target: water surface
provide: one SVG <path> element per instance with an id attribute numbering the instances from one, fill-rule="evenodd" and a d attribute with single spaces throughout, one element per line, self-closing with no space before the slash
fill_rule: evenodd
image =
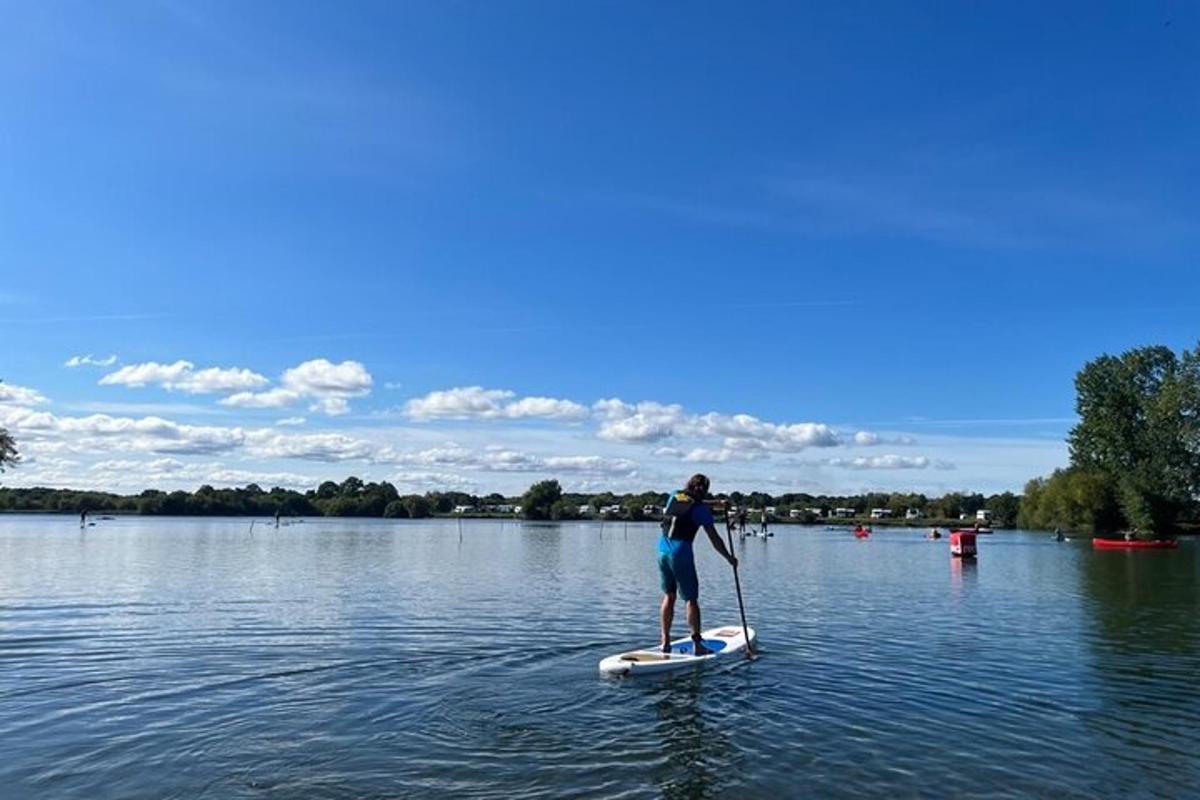
<path id="1" fill-rule="evenodd" d="M 0 516 L 0 782 L 6 798 L 667 797 L 1184 797 L 1200 787 L 1200 590 L 1200 558 L 1192 541 L 1173 552 L 1093 552 L 1085 541 L 1058 544 L 1039 534 L 1004 532 L 981 538 L 977 565 L 949 558 L 947 542 L 926 542 L 918 532 L 883 531 L 858 542 L 847 531 L 778 526 L 776 538 L 738 543 L 748 615 L 761 637 L 762 658 L 702 672 L 651 679 L 603 680 L 595 670 L 601 656 L 656 639 L 655 526 L 317 519 L 278 529 L 241 519 L 116 519 L 82 530 L 68 517 Z M 738 620 L 730 571 L 703 542 L 697 546 L 706 625 Z"/>

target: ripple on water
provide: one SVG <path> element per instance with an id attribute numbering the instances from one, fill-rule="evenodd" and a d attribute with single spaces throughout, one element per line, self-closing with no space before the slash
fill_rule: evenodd
<path id="1" fill-rule="evenodd" d="M 604 654 L 654 641 L 657 611 L 652 527 L 475 525 L 410 524 L 332 520 L 247 537 L 244 522 L 125 520 L 113 535 L 30 536 L 15 516 L 0 523 L 0 704 L 0 783 L 20 797 L 670 797 L 1183 797 L 1200 784 L 1199 761 L 1190 746 L 1200 714 L 1197 555 L 1190 542 L 1164 559 L 1103 559 L 1085 548 L 1049 547 L 1035 535 L 1001 533 L 983 543 L 978 565 L 954 564 L 943 546 L 892 532 L 859 543 L 842 533 L 783 528 L 774 539 L 739 544 L 748 613 L 762 640 L 762 657 L 701 672 L 643 680 L 600 680 L 595 665 Z M 729 572 L 703 546 L 699 551 L 706 621 L 736 620 Z"/>

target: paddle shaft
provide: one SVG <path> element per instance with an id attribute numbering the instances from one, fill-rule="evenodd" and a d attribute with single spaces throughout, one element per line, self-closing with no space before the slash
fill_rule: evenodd
<path id="1" fill-rule="evenodd" d="M 743 599 L 740 585 L 740 581 L 737 564 L 733 564 L 732 568 L 744 637 L 746 641 L 746 652 L 748 657 L 755 655 L 749 638 Z M 727 541 L 731 557 L 734 552 L 731 527 L 729 518 L 728 503 L 724 503 L 723 509 L 726 525 Z"/>

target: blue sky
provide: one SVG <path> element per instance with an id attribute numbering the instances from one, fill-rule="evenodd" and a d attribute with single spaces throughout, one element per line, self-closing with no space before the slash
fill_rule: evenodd
<path id="1" fill-rule="evenodd" d="M 0 374 L 0 421 L 18 436 L 27 461 L 3 481 L 130 489 L 258 482 L 301 486 L 354 473 L 416 490 L 448 485 L 511 492 L 550 474 L 570 488 L 662 489 L 701 469 L 727 488 L 808 491 L 1010 489 L 1065 463 L 1074 373 L 1088 358 L 1145 344 L 1194 345 L 1196 221 L 1200 13 L 1191 4 L 863 4 L 405 3 L 160 3 L 12 3 L 0 34 Z M 109 364 L 63 365 L 81 355 Z"/>

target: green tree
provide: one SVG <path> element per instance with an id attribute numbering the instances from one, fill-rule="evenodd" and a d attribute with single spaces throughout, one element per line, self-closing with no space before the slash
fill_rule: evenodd
<path id="1" fill-rule="evenodd" d="M 562 498 L 562 489 L 557 480 L 545 480 L 533 484 L 524 494 L 521 499 L 522 515 L 528 519 L 551 519 L 555 504 Z"/>
<path id="2" fill-rule="evenodd" d="M 1163 535 L 1173 531 L 1182 512 L 1192 506 L 1200 484 L 1200 349 L 1178 355 L 1162 346 L 1130 350 L 1118 357 L 1105 355 L 1090 362 L 1076 375 L 1076 408 L 1080 421 L 1068 435 L 1072 465 L 1101 472 L 1114 484 L 1122 514 L 1131 525 Z"/>
<path id="3" fill-rule="evenodd" d="M 0 473 L 4 472 L 6 468 L 14 466 L 17 464 L 20 458 L 15 441 L 5 428 L 0 428 Z"/>
<path id="4" fill-rule="evenodd" d="M 424 518 L 430 516 L 432 509 L 430 501 L 425 497 L 418 495 L 409 495 L 404 497 L 401 501 L 404 505 L 408 517 L 415 519 Z"/>
<path id="5" fill-rule="evenodd" d="M 1048 479 L 1038 478 L 1027 483 L 1017 517 L 1017 524 L 1023 528 L 1048 530 L 1052 528 L 1090 532 L 1112 532 L 1125 526 L 1126 522 L 1119 506 L 1115 482 L 1103 472 L 1076 467 L 1055 471 Z"/>
<path id="6" fill-rule="evenodd" d="M 383 512 L 383 517 L 388 518 L 406 518 L 409 516 L 406 508 L 403 502 L 399 500 L 395 500 L 388 503 Z"/>

